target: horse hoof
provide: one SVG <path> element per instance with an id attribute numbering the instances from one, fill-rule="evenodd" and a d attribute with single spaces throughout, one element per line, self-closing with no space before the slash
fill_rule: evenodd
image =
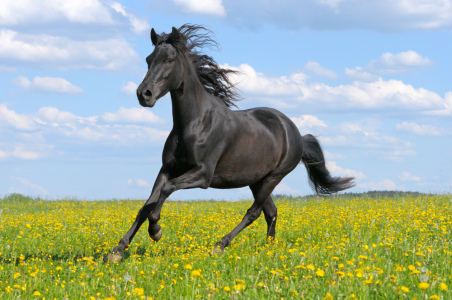
<path id="1" fill-rule="evenodd" d="M 109 263 L 120 262 L 122 260 L 123 256 L 119 253 L 110 253 L 107 258 L 107 260 Z"/>
<path id="2" fill-rule="evenodd" d="M 152 235 L 149 236 L 153 239 L 153 240 L 157 242 L 158 241 L 161 239 L 162 235 L 162 232 L 163 234 L 161 227 L 158 232 L 156 234 Z"/>
<path id="3" fill-rule="evenodd" d="M 220 245 L 215 245 L 213 249 L 212 250 L 212 254 L 217 255 L 221 255 L 223 253 L 223 249 L 221 249 Z"/>

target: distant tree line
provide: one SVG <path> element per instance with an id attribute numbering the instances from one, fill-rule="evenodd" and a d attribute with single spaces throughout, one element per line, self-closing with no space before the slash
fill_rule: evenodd
<path id="1" fill-rule="evenodd" d="M 326 198 L 392 198 L 412 196 L 419 196 L 430 195 L 425 193 L 405 191 L 378 191 L 371 191 L 360 193 L 345 193 L 323 196 L 321 196 L 314 194 L 303 196 L 299 196 L 280 194 L 272 194 L 272 198 L 277 199 L 294 199 L 292 200 L 301 199 Z"/>

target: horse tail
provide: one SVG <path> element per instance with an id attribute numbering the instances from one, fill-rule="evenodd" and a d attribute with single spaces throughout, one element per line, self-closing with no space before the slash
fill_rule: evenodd
<path id="1" fill-rule="evenodd" d="M 331 194 L 350 188 L 354 186 L 353 177 L 347 177 L 343 178 L 339 177 L 332 177 L 326 166 L 323 152 L 319 142 L 313 135 L 308 134 L 302 137 L 303 145 L 302 161 L 307 169 L 311 187 L 315 190 L 317 194 Z"/>

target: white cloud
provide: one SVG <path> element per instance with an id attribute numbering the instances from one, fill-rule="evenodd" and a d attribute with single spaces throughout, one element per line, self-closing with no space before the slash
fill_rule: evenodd
<path id="1" fill-rule="evenodd" d="M 436 93 L 423 88 L 416 88 L 399 80 L 384 80 L 379 77 L 376 81 L 368 82 L 356 81 L 351 84 L 346 85 L 330 86 L 321 82 L 308 83 L 306 74 L 300 73 L 294 73 L 288 76 L 268 77 L 264 74 L 256 72 L 252 67 L 246 64 L 242 64 L 238 67 L 231 67 L 225 64 L 225 67 L 241 71 L 243 75 L 231 76 L 232 80 L 245 95 L 259 96 L 261 100 L 272 102 L 275 106 L 286 107 L 301 105 L 308 110 L 341 112 L 345 110 L 350 111 L 356 111 L 365 110 L 374 112 L 389 109 L 393 112 L 397 110 L 410 111 L 416 111 L 439 115 L 452 114 L 452 93 L 447 93 L 445 99 Z"/>
<path id="2" fill-rule="evenodd" d="M 340 3 L 347 0 L 315 0 L 315 3 L 326 6 L 333 9 L 337 8 Z M 336 9 L 335 11 L 337 11 Z"/>
<path id="3" fill-rule="evenodd" d="M 124 94 L 136 95 L 137 87 L 138 89 L 138 84 L 135 83 L 131 81 L 130 81 L 125 84 L 121 86 L 121 92 L 126 93 Z"/>
<path id="4" fill-rule="evenodd" d="M 364 71 L 362 67 L 356 67 L 353 69 L 345 68 L 345 75 L 350 78 L 354 80 L 363 81 L 369 82 L 378 80 L 379 78 L 378 76 L 370 73 L 366 71 Z"/>
<path id="5" fill-rule="evenodd" d="M 227 64 L 222 67 L 240 71 L 242 75 L 237 75 L 231 76 L 231 80 L 236 83 L 238 83 L 238 86 L 243 92 L 255 95 L 276 96 L 294 96 L 302 94 L 302 88 L 307 77 L 307 75 L 300 73 L 294 73 L 289 76 L 273 77 L 268 77 L 261 73 L 256 72 L 249 64 L 242 64 L 238 67 L 229 66 Z"/>
<path id="6" fill-rule="evenodd" d="M 176 5 L 181 6 L 184 11 L 188 13 L 203 14 L 218 16 L 226 16 L 226 11 L 222 3 L 222 0 L 172 0 Z"/>
<path id="7" fill-rule="evenodd" d="M 138 147 L 155 143 L 161 144 L 167 138 L 169 131 L 138 124 L 156 122 L 160 123 L 160 119 L 151 112 L 140 108 L 121 108 L 115 113 L 108 113 L 98 116 L 81 117 L 66 111 L 62 111 L 54 107 L 42 107 L 36 113 L 26 114 L 19 114 L 8 108 L 5 103 L 0 105 L 0 159 L 4 160 L 17 158 L 22 159 L 35 159 L 51 155 L 62 155 L 61 149 L 70 149 L 74 145 L 81 145 L 89 143 L 92 147 L 103 145 L 115 147 Z"/>
<path id="8" fill-rule="evenodd" d="M 101 23 L 112 24 L 113 20 L 111 15 L 104 5 L 100 1 L 96 0 L 49 0 L 41 1 L 38 6 L 34 0 L 26 0 L 8 1 L 0 1 L 0 25 L 11 25 L 43 23 L 48 23 L 63 20 L 78 23 Z"/>
<path id="9" fill-rule="evenodd" d="M 426 136 L 442 136 L 451 135 L 452 133 L 452 129 L 441 128 L 431 125 L 420 125 L 414 122 L 403 122 L 400 124 L 396 124 L 396 129 L 399 130 L 407 132 L 415 135 Z"/>
<path id="10" fill-rule="evenodd" d="M 303 96 L 298 98 L 304 103 L 316 101 L 319 104 L 327 104 L 330 109 L 339 110 L 348 109 L 346 110 L 361 109 L 370 110 L 381 109 L 422 110 L 427 110 L 441 107 L 444 101 L 439 95 L 435 93 L 422 88 L 417 89 L 410 85 L 405 84 L 401 81 L 395 80 L 391 80 L 385 81 L 380 79 L 373 82 L 355 82 L 350 85 L 343 85 L 332 87 L 321 83 L 317 83 L 310 85 L 306 85 L 303 89 Z"/>
<path id="11" fill-rule="evenodd" d="M 429 115 L 442 116 L 452 116 L 452 92 L 447 92 L 443 103 L 439 109 L 435 109 L 430 111 L 425 112 L 425 114 Z"/>
<path id="12" fill-rule="evenodd" d="M 31 81 L 25 77 L 21 76 L 11 81 L 15 84 L 31 92 L 41 92 L 45 93 L 49 92 L 51 93 L 66 94 L 78 94 L 84 92 L 81 88 L 74 85 L 65 79 L 64 78 L 46 77 L 41 77 L 37 76 Z"/>
<path id="13" fill-rule="evenodd" d="M 334 126 L 329 126 L 328 130 L 324 130 L 319 134 L 318 138 L 323 146 L 328 150 L 350 148 L 359 151 L 360 153 L 369 157 L 396 162 L 402 162 L 408 157 L 416 156 L 415 145 L 412 143 L 393 136 L 382 135 L 380 125 L 369 119 L 365 125 L 358 122 L 344 122 Z M 336 155 L 328 159 L 332 159 L 336 157 L 342 158 Z"/>
<path id="14" fill-rule="evenodd" d="M 350 169 L 345 169 L 337 165 L 338 164 L 334 161 L 327 161 L 326 164 L 327 168 L 333 176 L 349 177 L 353 177 L 357 180 L 361 180 L 367 177 L 360 171 L 358 171 Z"/>
<path id="15" fill-rule="evenodd" d="M 16 64 L 25 64 L 28 66 L 40 66 L 53 67 L 61 69 L 75 69 L 116 70 L 127 68 L 138 60 L 138 55 L 133 49 L 128 42 L 123 39 L 119 38 L 96 41 L 77 41 L 66 38 L 46 35 L 31 35 L 23 34 L 10 30 L 0 30 L 0 62 L 5 65 Z"/>
<path id="16" fill-rule="evenodd" d="M 273 192 L 274 193 L 278 194 L 293 195 L 298 195 L 301 193 L 298 191 L 293 189 L 289 186 L 283 183 L 279 183 L 275 188 Z"/>
<path id="17" fill-rule="evenodd" d="M 104 113 L 101 117 L 105 122 L 112 123 L 155 123 L 161 121 L 158 117 L 148 109 L 142 108 L 137 107 L 129 108 L 120 107 L 116 113 Z"/>
<path id="18" fill-rule="evenodd" d="M 113 2 L 105 0 L 43 0 L 37 6 L 34 0 L 25 0 L 11 1 L 7 0 L 0 2 L 0 25 L 13 27 L 26 25 L 35 27 L 40 25 L 53 24 L 55 28 L 73 25 L 72 30 L 77 29 L 81 25 L 96 25 L 96 31 L 100 30 L 100 25 L 108 27 L 119 27 L 124 23 L 128 24 L 134 33 L 140 34 L 148 31 L 150 26 L 145 19 L 141 19 L 132 12 L 118 2 Z M 71 30 L 66 30 L 69 34 Z"/>
<path id="19" fill-rule="evenodd" d="M 338 77 L 337 76 L 336 72 L 333 71 L 326 68 L 322 66 L 318 63 L 313 61 L 309 61 L 305 66 L 304 68 L 309 72 L 317 76 L 322 77 L 329 79 L 335 79 Z"/>
<path id="20" fill-rule="evenodd" d="M 13 151 L 7 152 L 9 151 L 0 151 L 0 160 L 2 159 L 13 158 L 17 158 L 27 160 L 31 160 L 36 159 L 40 156 L 38 152 L 24 150 L 23 146 L 15 146 Z"/>
<path id="21" fill-rule="evenodd" d="M 302 132 L 309 131 L 313 129 L 315 127 L 327 127 L 326 123 L 324 121 L 320 120 L 315 116 L 311 115 L 303 115 L 299 117 L 292 117 L 291 119 L 294 123 L 300 130 Z"/>
<path id="22" fill-rule="evenodd" d="M 124 6 L 119 3 L 115 2 L 114 1 L 111 5 L 111 6 L 115 11 L 128 19 L 131 25 L 134 32 L 138 34 L 145 32 L 149 32 L 148 31 L 150 27 L 146 20 L 139 19 L 137 16 L 127 10 Z"/>
<path id="23" fill-rule="evenodd" d="M 0 105 L 0 126 L 2 123 L 11 126 L 16 129 L 23 130 L 33 130 L 35 127 L 35 123 L 32 118 L 26 115 L 19 114 L 17 113 L 13 110 L 8 109 L 7 104 L 3 103 L 1 104 Z"/>
<path id="24" fill-rule="evenodd" d="M 30 194 L 47 195 L 48 193 L 44 188 L 23 178 L 19 177 L 12 177 L 12 179 L 16 182 L 20 184 L 20 187 L 11 187 L 9 191 L 9 193 L 15 193 Z"/>
<path id="25" fill-rule="evenodd" d="M 325 158 L 327 161 L 332 160 L 340 160 L 347 159 L 350 158 L 346 155 L 342 153 L 333 153 L 328 151 L 324 151 L 324 154 Z"/>
<path id="26" fill-rule="evenodd" d="M 18 146 L 17 146 L 11 154 L 14 157 L 28 160 L 37 159 L 39 156 L 39 154 L 35 152 L 31 151 L 27 151 L 22 148 L 24 147 Z"/>
<path id="27" fill-rule="evenodd" d="M 144 187 L 150 187 L 150 184 L 146 181 L 142 179 L 129 179 L 128 178 L 127 183 L 129 186 Z"/>
<path id="28" fill-rule="evenodd" d="M 358 184 L 357 186 L 363 188 L 371 190 L 396 190 L 397 186 L 392 180 L 388 179 L 384 179 L 378 182 L 374 182 Z"/>
<path id="29" fill-rule="evenodd" d="M 417 156 L 417 152 L 415 150 L 411 149 L 397 149 L 399 150 L 392 151 L 388 151 L 381 153 L 381 156 L 387 160 L 392 161 L 399 163 L 405 161 L 407 157 L 413 157 Z"/>
<path id="30" fill-rule="evenodd" d="M 408 172 L 402 172 L 398 177 L 403 181 L 413 181 L 418 182 L 422 179 L 420 178 L 422 177 L 416 176 Z"/>
<path id="31" fill-rule="evenodd" d="M 79 118 L 73 114 L 69 112 L 65 112 L 61 111 L 54 107 L 41 107 L 38 112 L 38 118 L 38 119 L 35 120 L 39 120 L 42 125 L 43 123 L 41 119 L 39 119 L 39 118 L 43 118 L 44 120 L 52 122 L 63 123 L 76 121 L 81 118 Z M 44 124 L 46 124 L 45 121 Z"/>
<path id="32" fill-rule="evenodd" d="M 413 71 L 420 67 L 424 67 L 433 65 L 433 63 L 429 58 L 423 57 L 419 54 L 414 51 L 410 50 L 405 52 L 401 52 L 396 54 L 389 53 L 385 53 L 381 56 L 379 60 L 372 61 L 363 68 L 371 73 L 382 74 L 390 74 L 403 73 Z"/>
<path id="33" fill-rule="evenodd" d="M 46 115 L 41 109 L 38 113 L 37 117 L 40 121 L 42 134 L 47 133 L 59 134 L 60 138 L 66 137 L 70 137 L 71 141 L 78 140 L 95 142 L 99 144 L 113 144 L 117 146 L 125 146 L 148 143 L 155 141 L 161 142 L 168 136 L 169 132 L 164 130 L 160 130 L 143 126 L 130 124 L 140 122 L 149 121 L 148 117 L 155 121 L 155 116 L 144 113 L 138 110 L 121 108 L 117 113 L 106 113 L 101 116 L 82 117 L 73 115 L 67 112 L 62 112 L 55 108 L 45 108 Z M 126 115 L 128 111 L 135 115 L 137 119 L 133 119 Z M 99 120 L 104 120 L 107 124 L 99 123 Z"/>
<path id="34" fill-rule="evenodd" d="M 255 27 L 263 23 L 269 24 L 287 29 L 293 29 L 308 28 L 316 30 L 340 30 L 359 29 L 389 32 L 395 32 L 417 30 L 449 30 L 452 26 L 452 0 L 397 0 L 391 1 L 369 0 L 365 1 L 347 0 L 324 0 L 306 1 L 292 0 L 276 1 L 254 0 L 243 1 L 237 0 L 228 0 L 224 4 L 229 16 L 239 26 Z"/>

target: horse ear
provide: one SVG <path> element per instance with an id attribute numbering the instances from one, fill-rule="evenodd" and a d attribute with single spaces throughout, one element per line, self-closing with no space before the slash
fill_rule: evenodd
<path id="1" fill-rule="evenodd" d="M 174 27 L 172 27 L 171 39 L 174 41 L 176 41 L 180 39 L 180 34 L 178 30 Z"/>
<path id="2" fill-rule="evenodd" d="M 158 42 L 158 37 L 153 27 L 151 30 L 151 40 L 153 45 L 156 46 Z"/>

